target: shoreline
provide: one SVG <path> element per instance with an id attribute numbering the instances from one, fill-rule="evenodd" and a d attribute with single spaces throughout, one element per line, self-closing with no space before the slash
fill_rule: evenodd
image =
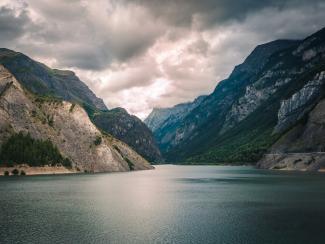
<path id="1" fill-rule="evenodd" d="M 26 165 L 18 165 L 13 167 L 0 167 L 0 177 L 13 176 L 26 176 L 49 175 L 60 175 L 83 174 L 87 174 L 78 170 L 74 169 L 69 169 L 62 166 L 41 166 L 33 167 Z M 257 165 L 244 163 L 245 164 L 183 164 L 167 163 L 162 164 L 156 164 L 155 166 L 171 165 L 172 166 L 229 166 L 236 167 L 240 166 L 245 167 L 253 167 L 256 169 L 283 172 L 304 172 L 325 173 L 325 168 L 321 168 L 317 170 L 308 170 L 304 168 L 300 169 L 294 168 L 278 168 L 280 169 L 273 168 L 269 168 L 269 169 L 257 167 Z M 18 174 L 13 174 L 12 171 L 16 169 L 18 170 Z M 5 175 L 6 170 L 10 175 Z M 104 173 L 106 172 L 101 172 Z"/>
<path id="2" fill-rule="evenodd" d="M 141 170 L 120 171 L 102 172 L 86 172 L 75 169 L 70 169 L 63 166 L 30 166 L 23 164 L 25 165 L 18 165 L 11 167 L 6 167 L 0 166 L 0 176 L 6 177 L 15 176 L 25 176 L 56 175 L 64 175 L 85 174 L 93 174 L 112 173 L 123 173 L 130 172 L 143 171 Z M 18 173 L 14 174 L 12 170 L 18 170 Z M 153 167 L 149 169 L 143 169 L 146 170 L 153 170 L 156 168 L 154 167 Z M 6 170 L 10 174 L 8 175 L 5 174 Z"/>
<path id="3" fill-rule="evenodd" d="M 62 166 L 41 166 L 33 167 L 25 165 L 16 165 L 18 166 L 8 167 L 0 167 L 0 176 L 23 176 L 44 175 L 55 175 L 70 174 L 74 174 L 81 173 L 81 172 L 74 169 L 69 169 Z M 14 175 L 13 171 L 16 169 L 19 173 L 15 174 Z M 5 171 L 9 173 L 9 175 L 5 175 Z"/>
<path id="4" fill-rule="evenodd" d="M 229 163 L 211 164 L 207 163 L 205 164 L 199 163 L 195 164 L 177 163 L 164 163 L 162 164 L 155 164 L 155 166 L 163 165 L 182 166 L 224 166 L 239 167 L 237 166 L 246 167 L 252 167 L 259 170 L 277 171 L 288 172 L 310 172 L 321 173 L 325 173 L 325 168 L 314 169 L 312 170 L 305 168 L 293 168 L 289 167 L 279 168 L 263 168 L 259 167 L 257 163 L 256 164 L 252 163 L 243 163 L 241 164 L 237 163 L 233 164 Z"/>

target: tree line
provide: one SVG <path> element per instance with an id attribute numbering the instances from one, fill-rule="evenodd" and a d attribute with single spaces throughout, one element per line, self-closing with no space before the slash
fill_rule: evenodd
<path id="1" fill-rule="evenodd" d="M 27 164 L 30 166 L 40 166 L 49 165 L 53 166 L 58 165 L 62 165 L 66 167 L 71 167 L 72 165 L 71 161 L 67 158 L 63 157 L 56 146 L 49 140 L 39 140 L 32 138 L 30 134 L 26 134 L 19 132 L 20 133 L 13 134 L 2 146 L 0 150 L 0 164 L 8 166 L 11 166 L 15 164 Z"/>

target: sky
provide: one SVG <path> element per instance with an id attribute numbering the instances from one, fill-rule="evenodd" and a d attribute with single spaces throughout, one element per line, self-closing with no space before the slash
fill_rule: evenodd
<path id="1" fill-rule="evenodd" d="M 200 95 L 211 93 L 219 81 L 227 77 L 231 72 L 235 65 L 240 64 L 257 45 L 277 39 L 302 39 L 325 26 L 325 0 L 315 0 L 190 0 L 39 0 L 0 0 L 0 46 L 24 53 L 34 59 L 44 63 L 53 68 L 68 69 L 72 70 L 94 91 L 97 96 L 101 97 L 109 108 L 123 107 L 143 120 L 154 107 L 169 107 L 179 103 L 191 101 Z"/>

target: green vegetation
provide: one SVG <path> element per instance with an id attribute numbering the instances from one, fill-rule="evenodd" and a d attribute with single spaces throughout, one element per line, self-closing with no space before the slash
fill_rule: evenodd
<path id="1" fill-rule="evenodd" d="M 118 146 L 114 145 L 113 146 L 121 155 L 121 151 Z"/>
<path id="2" fill-rule="evenodd" d="M 272 129 L 265 128 L 265 132 L 261 129 L 243 132 L 243 133 L 239 135 L 224 141 L 224 143 L 221 143 L 202 154 L 197 155 L 192 157 L 187 160 L 190 162 L 197 162 L 230 163 L 234 164 L 239 163 L 253 163 L 257 162 L 272 144 L 276 140 L 277 136 L 272 135 Z"/>
<path id="3" fill-rule="evenodd" d="M 37 111 L 36 110 L 32 110 L 32 117 L 37 117 Z"/>
<path id="4" fill-rule="evenodd" d="M 46 103 L 58 105 L 61 105 L 63 102 L 64 101 L 60 98 L 50 94 L 46 95 L 39 95 L 35 94 L 33 95 L 37 96 L 35 100 L 35 102 L 40 103 L 38 104 Z"/>
<path id="5" fill-rule="evenodd" d="M 278 89 L 271 97 L 259 106 L 259 108 L 224 134 L 220 135 L 219 132 L 221 128 L 219 121 L 223 122 L 223 120 L 217 117 L 210 119 L 209 123 L 197 129 L 195 139 L 190 139 L 186 142 L 186 146 L 180 147 L 167 151 L 166 155 L 167 161 L 172 162 L 176 161 L 190 164 L 195 163 L 221 164 L 225 163 L 229 164 L 244 163 L 256 163 L 262 156 L 286 131 L 276 134 L 272 133 L 277 123 L 277 114 L 279 110 L 281 101 L 289 98 L 298 91 L 317 74 L 324 70 L 325 66 L 323 63 L 318 63 L 301 74 L 291 76 L 292 80 Z M 285 79 L 288 74 L 282 74 L 273 79 L 267 80 L 262 84 L 261 89 L 273 85 L 279 78 Z M 261 73 L 265 72 L 276 64 L 279 60 L 277 56 L 273 56 L 267 66 Z M 285 58 L 280 58 L 289 68 L 293 58 L 290 51 Z M 294 124 L 302 123 L 306 123 L 307 118 L 306 116 Z M 239 94 L 238 97 L 244 95 L 237 90 L 234 94 Z"/>
<path id="6" fill-rule="evenodd" d="M 14 169 L 14 171 L 13 169 L 11 173 L 14 175 L 18 175 L 19 173 L 20 172 L 16 169 Z"/>
<path id="7" fill-rule="evenodd" d="M 9 176 L 9 171 L 5 171 L 4 174 L 4 176 Z"/>
<path id="8" fill-rule="evenodd" d="M 3 96 L 3 95 L 9 88 L 13 83 L 14 82 L 9 82 L 8 84 L 7 82 L 5 86 L 0 93 L 0 97 Z"/>
<path id="9" fill-rule="evenodd" d="M 94 145 L 98 146 L 99 145 L 102 143 L 102 137 L 100 136 L 96 136 L 96 139 L 94 141 Z"/>
<path id="10" fill-rule="evenodd" d="M 0 153 L 0 160 L 1 164 L 5 165 L 10 166 L 14 164 L 27 164 L 31 166 L 36 166 L 51 165 L 53 166 L 58 165 L 62 165 L 66 167 L 72 167 L 71 161 L 67 158 L 63 158 L 56 146 L 49 140 L 44 141 L 40 140 L 33 139 L 30 134 L 24 135 L 21 131 L 20 133 L 12 135 L 2 146 Z"/>
<path id="11" fill-rule="evenodd" d="M 177 161 L 191 163 L 217 164 L 230 163 L 234 164 L 239 163 L 253 163 L 257 162 L 271 145 L 275 142 L 279 135 L 273 135 L 272 132 L 277 120 L 276 112 L 279 106 L 279 103 L 274 102 L 262 107 L 251 114 L 249 117 L 242 121 L 235 127 L 231 129 L 222 135 L 219 135 L 219 127 L 214 127 L 213 123 L 210 128 L 203 128 L 199 133 L 200 136 L 194 141 L 189 143 L 186 148 L 177 149 L 168 153 L 167 157 L 167 161 L 173 162 Z M 261 111 L 263 107 L 265 111 Z"/>
<path id="12" fill-rule="evenodd" d="M 126 157 L 123 157 L 126 162 L 127 162 L 129 167 L 131 171 L 134 170 L 134 165 L 132 161 L 130 161 L 130 159 Z"/>
<path id="13" fill-rule="evenodd" d="M 73 112 L 74 109 L 76 104 L 74 103 L 72 103 L 70 108 L 69 111 L 70 113 Z"/>
<path id="14" fill-rule="evenodd" d="M 83 109 L 84 108 L 88 115 L 91 120 L 93 119 L 94 115 L 98 112 L 100 111 L 93 106 L 88 104 L 89 103 L 83 102 L 82 105 Z"/>
<path id="15" fill-rule="evenodd" d="M 53 116 L 47 115 L 47 121 L 49 126 L 53 127 L 54 125 L 54 123 Z"/>
<path id="16" fill-rule="evenodd" d="M 129 167 L 129 168 L 131 171 L 134 170 L 134 165 L 132 161 L 127 157 L 123 155 L 119 147 L 115 145 L 113 145 L 114 149 L 116 149 L 116 150 L 122 157 L 127 163 Z"/>

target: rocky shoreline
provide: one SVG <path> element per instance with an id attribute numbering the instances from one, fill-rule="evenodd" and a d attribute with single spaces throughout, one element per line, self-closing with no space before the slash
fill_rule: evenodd
<path id="1" fill-rule="evenodd" d="M 288 170 L 311 171 L 325 171 L 325 152 L 311 152 L 309 153 L 275 153 L 265 154 L 261 160 L 257 163 L 257 167 L 263 169 L 269 169 Z"/>

